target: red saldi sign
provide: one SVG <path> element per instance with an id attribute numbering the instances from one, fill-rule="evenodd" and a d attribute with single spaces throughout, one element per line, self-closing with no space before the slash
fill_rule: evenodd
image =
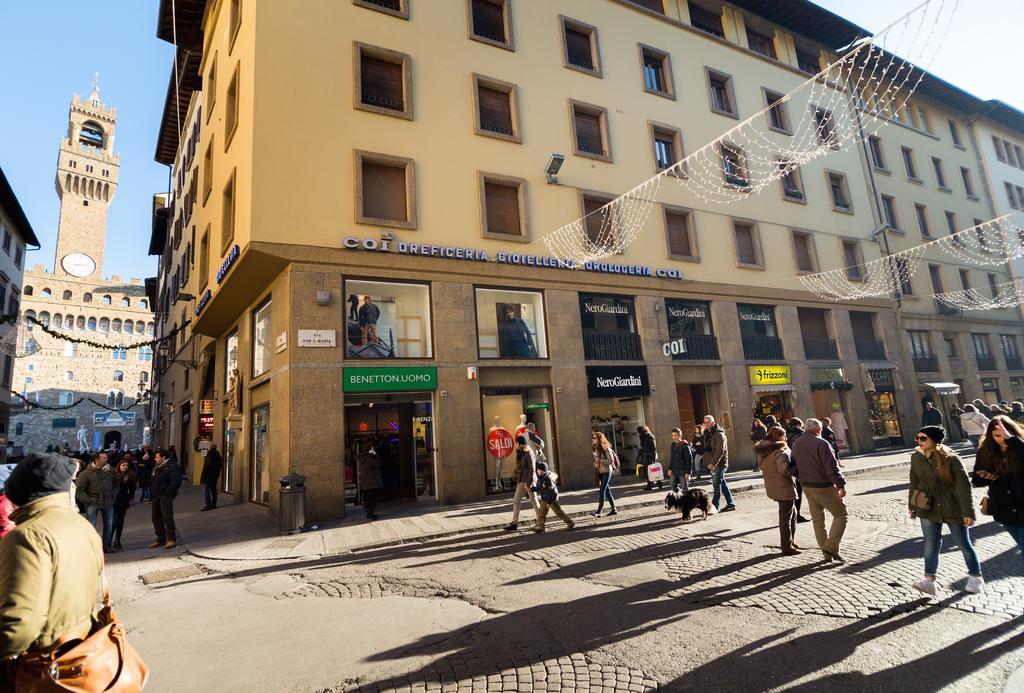
<path id="1" fill-rule="evenodd" d="M 490 431 L 487 441 L 487 447 L 490 454 L 499 459 L 504 459 L 512 454 L 514 447 L 514 441 L 512 435 L 508 430 L 499 427 Z"/>

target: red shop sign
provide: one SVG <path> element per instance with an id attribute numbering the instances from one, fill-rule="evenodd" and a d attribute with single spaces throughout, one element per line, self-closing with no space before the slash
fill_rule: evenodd
<path id="1" fill-rule="evenodd" d="M 511 455 L 514 448 L 514 441 L 512 435 L 508 430 L 499 427 L 490 431 L 487 441 L 487 447 L 490 454 L 496 458 L 503 459 Z"/>

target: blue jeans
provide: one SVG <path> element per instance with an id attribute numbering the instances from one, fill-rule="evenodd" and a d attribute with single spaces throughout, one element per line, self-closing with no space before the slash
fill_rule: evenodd
<path id="1" fill-rule="evenodd" d="M 1014 538 L 1023 556 L 1024 554 L 1024 525 L 1015 525 L 1003 524 L 1004 529 Z"/>
<path id="2" fill-rule="evenodd" d="M 684 492 L 688 490 L 688 479 L 680 472 L 673 470 L 672 473 L 672 482 L 673 490 L 677 492 Z"/>
<path id="3" fill-rule="evenodd" d="M 86 506 L 85 515 L 87 520 L 90 524 L 95 526 L 97 515 L 101 513 L 103 522 L 102 541 L 104 549 L 109 549 L 111 545 L 113 526 L 114 512 L 112 507 L 103 509 L 92 505 Z"/>
<path id="4" fill-rule="evenodd" d="M 938 523 L 922 518 L 920 519 L 925 545 L 925 575 L 934 577 L 937 571 L 942 539 L 942 523 Z M 982 572 L 980 563 L 969 536 L 969 528 L 958 522 L 946 523 L 954 540 L 962 552 L 969 574 L 973 576 L 981 576 Z"/>
<path id="5" fill-rule="evenodd" d="M 713 492 L 712 505 L 717 509 L 720 501 L 723 495 L 727 506 L 734 505 L 732 494 L 728 487 L 725 476 L 726 468 L 719 466 L 712 469 L 712 484 Z"/>
<path id="6" fill-rule="evenodd" d="M 975 451 L 977 451 L 979 447 L 980 435 L 969 435 L 967 436 L 971 443 Z"/>
<path id="7" fill-rule="evenodd" d="M 614 508 L 614 499 L 610 490 L 610 488 L 612 477 L 612 473 L 599 473 L 600 482 L 598 504 L 598 512 L 602 509 L 604 502 L 607 499 L 612 508 Z"/>

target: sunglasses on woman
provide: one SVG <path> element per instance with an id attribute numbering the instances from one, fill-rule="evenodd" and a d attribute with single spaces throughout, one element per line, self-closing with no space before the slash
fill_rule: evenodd
<path id="1" fill-rule="evenodd" d="M 924 442 L 930 440 L 927 436 L 918 436 L 914 438 L 916 439 L 915 440 L 919 442 Z"/>

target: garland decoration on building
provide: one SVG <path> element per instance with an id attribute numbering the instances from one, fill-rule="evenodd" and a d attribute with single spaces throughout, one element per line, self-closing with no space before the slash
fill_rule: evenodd
<path id="1" fill-rule="evenodd" d="M 990 287 L 991 296 L 984 296 L 975 288 L 934 294 L 935 299 L 952 310 L 963 311 L 980 311 L 1013 308 L 1024 304 L 1024 280 L 1017 280 L 996 284 Z"/>
<path id="2" fill-rule="evenodd" d="M 647 223 L 663 182 L 673 181 L 691 195 L 709 204 L 727 204 L 746 200 L 779 180 L 790 196 L 802 195 L 799 166 L 857 145 L 893 120 L 912 124 L 914 116 L 907 103 L 923 78 L 927 67 L 941 49 L 961 0 L 927 0 L 877 34 L 851 43 L 845 54 L 786 94 L 774 99 L 768 106 L 675 163 L 663 162 L 667 166 L 654 176 L 597 209 L 539 238 L 553 257 L 578 266 L 620 254 L 635 241 Z M 737 104 L 728 76 L 708 72 L 707 80 L 714 111 L 736 118 Z M 593 154 L 607 157 L 603 142 Z"/>
<path id="3" fill-rule="evenodd" d="M 26 410 L 34 409 L 40 409 L 48 411 L 60 411 L 70 409 L 76 407 L 82 403 L 87 401 L 105 410 L 118 413 L 127 412 L 139 406 L 146 406 L 149 402 L 149 397 L 144 397 L 139 399 L 129 406 L 117 408 L 96 400 L 91 397 L 81 397 L 76 400 L 70 405 L 45 405 L 38 402 L 34 402 L 24 394 L 16 392 L 12 390 L 11 395 L 18 398 L 23 404 Z"/>
<path id="4" fill-rule="evenodd" d="M 27 356 L 36 352 L 37 348 L 30 350 L 23 348 L 27 340 L 31 337 L 32 326 L 40 328 L 47 336 L 64 341 L 104 350 L 123 350 L 127 351 L 147 347 L 152 348 L 171 341 L 192 322 L 187 320 L 161 337 L 127 344 L 105 343 L 90 339 L 71 336 L 62 329 L 51 327 L 48 321 L 41 321 L 32 315 L 0 314 L 0 325 L 11 324 L 16 326 L 4 340 L 0 341 L 0 350 L 20 356 Z M 15 343 L 11 344 L 12 338 Z"/>
<path id="5" fill-rule="evenodd" d="M 917 272 L 926 253 L 932 251 L 944 253 L 959 264 L 1000 267 L 1013 260 L 1024 259 L 1024 212 L 1014 212 L 937 239 L 861 264 L 797 277 L 804 287 L 823 300 L 834 302 L 841 302 L 864 298 L 892 296 L 900 293 Z M 947 295 L 950 301 L 960 301 L 965 310 L 987 310 L 993 307 L 1007 307 L 1019 304 L 1019 300 L 1005 305 L 988 305 L 995 299 L 985 300 L 974 290 L 934 295 L 940 300 Z M 1012 301 L 1014 295 L 1006 285 L 1001 285 L 1005 290 L 1001 302 Z"/>

